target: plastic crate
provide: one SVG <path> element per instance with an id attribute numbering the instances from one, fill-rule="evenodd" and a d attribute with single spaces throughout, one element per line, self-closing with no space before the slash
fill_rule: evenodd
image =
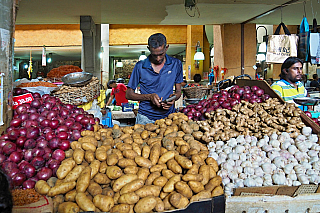
<path id="1" fill-rule="evenodd" d="M 102 121 L 102 125 L 107 125 L 109 127 L 113 127 L 112 116 L 111 112 L 107 112 L 106 115 L 103 116 Z"/>

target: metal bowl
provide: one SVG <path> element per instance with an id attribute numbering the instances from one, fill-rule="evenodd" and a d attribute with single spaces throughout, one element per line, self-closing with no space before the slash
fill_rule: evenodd
<path id="1" fill-rule="evenodd" d="M 93 75 L 92 73 L 82 72 L 73 72 L 75 73 L 70 73 L 62 77 L 61 79 L 64 84 L 66 84 L 74 86 L 82 86 L 86 84 L 92 79 Z"/>
<path id="2" fill-rule="evenodd" d="M 305 87 L 305 88 L 307 91 L 308 92 L 314 91 L 316 88 L 317 87 Z"/>
<path id="3" fill-rule="evenodd" d="M 311 106 L 318 105 L 320 101 L 320 98 L 310 97 L 304 97 L 302 98 L 295 98 L 293 99 L 295 103 L 302 105 L 309 105 Z"/>
<path id="4" fill-rule="evenodd" d="M 196 104 L 202 99 L 193 98 L 189 98 L 191 99 L 185 99 L 185 101 L 189 104 Z"/>

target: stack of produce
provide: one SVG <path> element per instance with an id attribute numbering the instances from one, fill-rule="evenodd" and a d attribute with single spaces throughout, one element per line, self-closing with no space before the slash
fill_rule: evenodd
<path id="1" fill-rule="evenodd" d="M 48 80 L 55 82 L 60 81 L 63 76 L 69 74 L 69 73 L 78 72 L 82 72 L 83 70 L 77 66 L 69 65 L 64 65 L 57 68 L 53 68 L 47 75 Z"/>
<path id="2" fill-rule="evenodd" d="M 228 90 L 221 90 L 217 93 L 213 94 L 212 98 L 205 100 L 201 100 L 198 104 L 194 105 L 189 105 L 185 108 L 180 111 L 187 115 L 189 119 L 192 119 L 196 121 L 201 120 L 206 120 L 205 113 L 209 113 L 217 109 L 227 109 L 231 110 L 233 106 L 239 104 L 243 100 L 247 102 L 254 103 L 259 103 L 264 102 L 270 98 L 269 94 L 264 94 L 264 90 L 259 88 L 258 86 L 254 86 L 250 87 L 248 86 L 240 87 L 237 85 L 235 85 Z"/>
<path id="3" fill-rule="evenodd" d="M 34 82 L 22 83 L 16 87 L 40 87 L 38 86 L 47 87 L 56 87 L 58 86 L 52 83 L 41 81 L 37 81 L 39 82 Z"/>
<path id="4" fill-rule="evenodd" d="M 103 129 L 97 125 L 94 131 L 83 131 L 80 139 L 71 143 L 71 147 L 73 151 L 72 156 L 63 161 L 57 172 L 57 179 L 53 187 L 51 181 L 37 181 L 35 188 L 39 193 L 54 197 L 55 209 L 61 213 L 70 211 L 72 208 L 74 212 L 81 211 L 134 212 L 138 213 L 156 211 L 161 212 L 167 210 L 185 208 L 189 203 L 203 199 L 224 194 L 221 185 L 222 178 L 217 176 L 218 168 L 217 162 L 212 158 L 208 158 L 208 150 L 206 146 L 195 139 L 191 134 L 199 131 L 199 125 L 189 120 L 183 113 L 173 113 L 165 119 L 158 120 L 153 124 L 141 125 L 137 124 L 132 127 L 120 127 L 116 125 L 111 129 Z"/>
<path id="5" fill-rule="evenodd" d="M 216 159 L 221 169 L 218 173 L 222 178 L 222 181 L 226 195 L 232 195 L 233 188 L 243 187 L 266 186 L 277 185 L 298 186 L 302 184 L 307 184 L 312 183 L 317 185 L 320 181 L 320 164 L 319 155 L 320 147 L 317 135 L 311 134 L 312 131 L 310 127 L 303 127 L 302 133 L 295 138 L 290 137 L 290 134 L 286 132 L 277 133 L 273 133 L 269 136 L 265 135 L 259 140 L 254 136 L 245 136 L 241 135 L 226 141 L 209 142 L 208 146 L 210 151 L 209 156 Z"/>
<path id="6" fill-rule="evenodd" d="M 81 109 L 69 104 L 65 105 L 57 98 L 46 95 L 41 97 L 39 93 L 33 93 L 34 102 L 21 104 L 14 110 L 14 116 L 7 129 L 7 133 L 0 137 L 0 165 L 7 174 L 11 180 L 12 187 L 17 188 L 21 187 L 26 188 L 33 188 L 37 180 L 48 180 L 51 176 L 55 174 L 61 161 L 65 159 L 65 150 L 68 150 L 70 146 L 70 140 L 78 140 L 81 136 L 81 131 L 86 130 L 93 130 L 95 122 L 100 120 L 94 117 Z"/>

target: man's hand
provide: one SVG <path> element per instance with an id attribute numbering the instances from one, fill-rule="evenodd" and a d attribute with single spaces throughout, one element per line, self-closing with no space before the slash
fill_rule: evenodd
<path id="1" fill-rule="evenodd" d="M 161 100 L 158 95 L 156 93 L 152 93 L 151 95 L 150 93 L 150 101 L 155 105 L 158 107 L 162 107 L 161 106 L 160 102 L 162 101 L 162 97 Z"/>
<path id="2" fill-rule="evenodd" d="M 172 105 L 174 104 L 175 100 L 173 100 L 169 102 L 164 103 L 166 102 L 161 102 L 161 105 L 163 109 L 168 110 L 169 110 Z M 172 94 L 168 97 L 171 97 L 175 94 Z"/>

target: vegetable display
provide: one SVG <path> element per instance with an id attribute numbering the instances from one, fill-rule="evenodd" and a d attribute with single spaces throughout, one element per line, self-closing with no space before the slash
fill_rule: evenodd
<path id="1" fill-rule="evenodd" d="M 270 98 L 269 94 L 264 94 L 264 90 L 260 89 L 258 86 L 254 86 L 250 87 L 248 86 L 240 87 L 237 85 L 235 85 L 228 90 L 221 90 L 217 93 L 213 94 L 212 97 L 207 100 L 201 100 L 198 104 L 194 105 L 189 105 L 180 111 L 187 115 L 189 119 L 192 119 L 196 121 L 201 120 L 207 120 L 205 113 L 209 113 L 217 109 L 227 109 L 231 110 L 233 106 L 239 104 L 243 100 L 250 103 L 259 103 L 264 102 Z"/>
<path id="2" fill-rule="evenodd" d="M 70 140 L 78 140 L 81 136 L 81 131 L 86 130 L 93 130 L 95 123 L 100 121 L 96 118 L 93 118 L 93 115 L 88 114 L 81 109 L 69 104 L 64 104 L 57 98 L 46 95 L 41 97 L 39 93 L 32 93 L 34 100 L 30 103 L 25 103 L 19 106 L 15 109 L 13 118 L 10 123 L 10 127 L 7 128 L 7 133 L 0 137 L 0 165 L 7 174 L 11 180 L 11 188 L 24 188 L 26 189 L 33 188 L 37 180 L 48 180 L 51 176 L 55 176 L 57 170 L 60 164 L 65 158 L 65 151 L 69 149 L 70 145 Z M 19 94 L 25 92 L 23 89 L 16 89 L 14 93 Z"/>
<path id="3" fill-rule="evenodd" d="M 210 151 L 209 156 L 215 158 L 221 169 L 217 174 L 222 177 L 222 181 L 226 195 L 232 195 L 233 188 L 246 187 L 280 185 L 297 186 L 310 183 L 317 184 L 320 182 L 320 164 L 319 155 L 320 147 L 317 135 L 313 134 L 310 127 L 303 127 L 301 134 L 294 138 L 290 137 L 290 134 L 286 132 L 277 133 L 273 133 L 269 136 L 265 135 L 259 140 L 254 136 L 246 136 L 240 135 L 227 141 L 210 142 L 208 145 Z"/>
<path id="4" fill-rule="evenodd" d="M 218 168 L 217 162 L 212 158 L 208 158 L 208 147 L 193 138 L 191 134 L 199 130 L 199 125 L 189 120 L 187 116 L 181 113 L 172 113 L 165 119 L 158 120 L 153 124 L 142 125 L 138 124 L 132 127 L 120 127 L 116 125 L 111 129 L 104 129 L 99 126 L 93 131 L 85 131 L 81 132 L 82 137 L 71 143 L 72 157 L 63 160 L 57 172 L 57 178 L 54 185 L 49 185 L 55 178 L 51 178 L 47 181 L 41 180 L 37 182 L 35 188 L 39 193 L 51 196 L 60 196 L 59 201 L 55 202 L 55 210 L 61 209 L 63 213 L 68 211 L 64 209 L 76 208 L 85 211 L 135 212 L 145 212 L 156 211 L 161 212 L 167 210 L 184 208 L 191 202 L 224 194 L 221 185 L 222 178 L 217 176 Z"/>

